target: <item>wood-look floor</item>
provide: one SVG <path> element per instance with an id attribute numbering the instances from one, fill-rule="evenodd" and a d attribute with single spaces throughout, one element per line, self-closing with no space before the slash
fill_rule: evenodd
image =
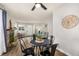
<path id="1" fill-rule="evenodd" d="M 12 50 L 14 51 L 10 51 L 2 55 L 3 56 L 22 56 L 20 52 L 18 50 L 16 51 Z M 57 50 L 56 49 L 55 56 L 67 56 L 65 54 Z"/>
<path id="2" fill-rule="evenodd" d="M 55 56 L 68 56 L 62 52 L 58 50 L 55 51 Z"/>
<path id="3" fill-rule="evenodd" d="M 3 56 L 22 56 L 23 55 L 21 51 L 21 49 L 19 43 L 16 45 L 14 45 L 16 46 L 12 48 L 7 52 L 2 55 Z M 55 51 L 55 56 L 66 56 L 66 55 L 58 50 Z M 28 46 L 29 48 L 29 45 Z"/>

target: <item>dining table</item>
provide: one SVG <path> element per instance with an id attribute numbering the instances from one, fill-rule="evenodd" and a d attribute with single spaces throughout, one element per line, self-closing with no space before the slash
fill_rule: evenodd
<path id="1" fill-rule="evenodd" d="M 44 40 L 40 42 L 40 43 L 35 40 L 31 40 L 31 42 L 29 43 L 31 43 L 35 46 L 36 50 L 35 52 L 37 56 L 40 56 L 40 53 L 43 49 L 45 47 L 48 45 L 49 45 L 49 40 L 47 39 L 42 39 Z"/>

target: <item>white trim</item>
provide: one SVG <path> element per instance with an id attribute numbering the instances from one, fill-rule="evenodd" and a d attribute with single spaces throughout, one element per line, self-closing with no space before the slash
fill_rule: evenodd
<path id="1" fill-rule="evenodd" d="M 62 49 L 61 49 L 57 47 L 57 51 L 58 50 L 63 53 L 64 53 L 69 56 L 73 56 L 72 55 Z"/>
<path id="2" fill-rule="evenodd" d="M 0 50 L 0 56 L 3 54 Z"/>
<path id="3" fill-rule="evenodd" d="M 2 52 L 1 50 L 0 52 L 0 56 L 4 53 L 6 53 L 6 51 Z"/>

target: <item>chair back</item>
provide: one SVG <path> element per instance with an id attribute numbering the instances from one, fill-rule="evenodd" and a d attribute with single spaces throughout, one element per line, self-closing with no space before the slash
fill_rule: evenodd
<path id="1" fill-rule="evenodd" d="M 55 54 L 56 49 L 58 45 L 59 44 L 54 44 L 48 47 L 43 51 L 40 53 L 42 56 L 54 56 Z M 51 51 L 48 50 L 51 48 Z"/>
<path id="2" fill-rule="evenodd" d="M 53 41 L 52 43 L 53 39 L 53 36 L 50 36 L 50 45 L 52 45 Z"/>
<path id="3" fill-rule="evenodd" d="M 33 40 L 36 40 L 36 36 L 37 35 L 33 34 Z"/>
<path id="4" fill-rule="evenodd" d="M 25 42 L 22 38 L 18 36 L 19 41 L 20 45 L 20 47 L 23 54 L 24 52 L 24 56 L 33 55 L 34 57 L 34 47 L 31 47 L 27 48 Z"/>
<path id="5" fill-rule="evenodd" d="M 51 56 L 54 56 L 56 49 L 58 45 L 59 44 L 53 44 L 51 47 Z"/>
<path id="6" fill-rule="evenodd" d="M 20 44 L 21 50 L 22 51 L 25 49 L 26 45 L 23 39 L 21 34 L 20 33 L 16 34 L 18 35 L 18 39 Z"/>

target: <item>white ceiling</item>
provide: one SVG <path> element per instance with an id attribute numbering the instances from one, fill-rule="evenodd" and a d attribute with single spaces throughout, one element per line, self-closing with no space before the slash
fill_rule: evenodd
<path id="1" fill-rule="evenodd" d="M 34 5 L 34 3 L 3 3 L 1 4 L 5 9 L 6 11 L 7 9 L 8 14 L 13 17 L 20 19 L 25 19 L 30 18 L 28 19 L 35 18 L 33 19 L 37 18 L 35 19 L 40 18 L 38 19 L 43 18 L 44 19 L 45 18 L 49 18 L 50 16 L 51 14 L 52 16 L 52 12 L 62 5 L 64 4 L 58 3 L 43 3 L 47 8 L 47 10 L 46 11 L 40 7 L 41 8 L 37 8 L 33 11 L 31 11 L 31 10 Z"/>

